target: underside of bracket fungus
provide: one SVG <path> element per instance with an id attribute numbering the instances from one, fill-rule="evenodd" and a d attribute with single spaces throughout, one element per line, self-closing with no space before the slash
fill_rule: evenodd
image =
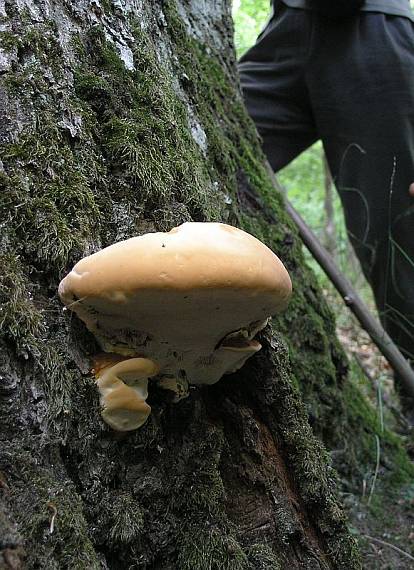
<path id="1" fill-rule="evenodd" d="M 145 402 L 148 378 L 153 376 L 160 386 L 176 391 L 177 399 L 183 396 L 187 384 L 214 384 L 225 374 L 238 370 L 248 358 L 260 350 L 261 344 L 253 337 L 267 324 L 268 319 L 286 306 L 291 293 L 291 283 L 288 273 L 277 256 L 256 238 L 238 228 L 218 223 L 186 223 L 166 233 L 152 233 L 117 243 L 81 260 L 60 283 L 59 294 L 64 304 L 82 319 L 106 353 L 111 353 L 105 366 L 95 365 L 104 418 L 114 429 L 125 431 L 139 427 L 149 414 L 150 408 Z"/>

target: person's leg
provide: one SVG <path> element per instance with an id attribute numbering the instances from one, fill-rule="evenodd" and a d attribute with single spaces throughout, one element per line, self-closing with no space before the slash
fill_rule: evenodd
<path id="1" fill-rule="evenodd" d="M 329 164 L 343 204 L 348 232 L 365 274 L 373 289 L 381 319 L 387 331 L 406 357 L 414 359 L 414 197 L 409 194 L 410 183 L 414 180 L 414 62 L 413 23 L 405 18 L 374 13 L 362 13 L 355 21 L 337 26 L 321 21 L 317 21 L 307 78 L 316 124 L 324 144 Z"/>
<path id="2" fill-rule="evenodd" d="M 274 15 L 254 46 L 242 57 L 239 63 L 240 80 L 247 110 L 254 121 L 263 142 L 263 149 L 273 169 L 278 171 L 314 142 L 317 138 L 307 90 L 304 80 L 304 72 L 311 34 L 311 17 L 308 11 L 289 8 L 276 0 Z"/>

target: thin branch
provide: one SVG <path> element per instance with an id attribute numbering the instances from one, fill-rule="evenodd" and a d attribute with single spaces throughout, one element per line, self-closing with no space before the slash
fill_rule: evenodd
<path id="1" fill-rule="evenodd" d="M 377 543 L 383 546 L 385 546 L 394 550 L 403 556 L 413 561 L 414 561 L 414 557 L 405 551 L 396 546 L 392 544 L 377 538 L 369 536 L 370 535 L 363 534 L 361 536 L 375 543 Z"/>
<path id="2" fill-rule="evenodd" d="M 368 506 L 370 505 L 373 495 L 375 488 L 376 483 L 378 476 L 380 464 L 381 449 L 380 446 L 380 440 L 377 434 L 375 434 L 376 448 L 376 463 L 374 476 L 372 482 L 368 500 Z"/>

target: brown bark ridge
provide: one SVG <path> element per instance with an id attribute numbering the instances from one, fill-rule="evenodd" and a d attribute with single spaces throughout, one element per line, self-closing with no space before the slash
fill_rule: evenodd
<path id="1" fill-rule="evenodd" d="M 188 0 L 128 1 L 11 0 L 0 3 L 1 276 L 0 485 L 0 568 L 251 570 L 360 568 L 359 554 L 337 496 L 337 478 L 318 436 L 329 445 L 348 422 L 341 390 L 346 380 L 347 363 L 335 339 L 333 319 L 303 261 L 300 244 L 267 175 L 255 131 L 244 110 L 237 86 L 229 2 Z M 98 397 L 90 370 L 90 357 L 97 349 L 94 340 L 77 319 L 63 311 L 56 292 L 58 282 L 78 259 L 111 243 L 150 231 L 165 230 L 188 220 L 222 221 L 244 228 L 263 240 L 282 258 L 292 275 L 295 293 L 289 310 L 261 334 L 263 349 L 239 373 L 228 376 L 214 386 L 191 388 L 189 397 L 174 405 L 163 392 L 150 388 L 151 417 L 141 429 L 123 436 L 112 432 L 100 419 Z"/>

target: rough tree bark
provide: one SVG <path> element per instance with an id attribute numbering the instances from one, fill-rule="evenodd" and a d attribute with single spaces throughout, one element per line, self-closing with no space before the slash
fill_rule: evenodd
<path id="1" fill-rule="evenodd" d="M 229 1 L 225 0 L 95 0 L 0 0 L 1 51 L 0 56 L 1 223 L 0 538 L 0 568 L 236 570 L 302 568 L 360 568 L 359 554 L 337 495 L 338 481 L 321 440 L 331 449 L 346 449 L 345 457 L 336 464 L 348 482 L 375 466 L 371 446 L 376 426 L 361 395 L 348 379 L 348 364 L 335 338 L 334 321 L 304 263 L 300 243 L 267 176 L 255 131 L 243 108 L 236 79 Z M 165 230 L 186 221 L 223 221 L 243 228 L 261 238 L 283 259 L 293 278 L 295 293 L 288 311 L 261 334 L 263 350 L 238 373 L 227 377 L 214 386 L 192 389 L 189 397 L 176 405 L 154 390 L 149 395 L 153 413 L 141 429 L 120 437 L 100 420 L 98 398 L 88 359 L 98 348 L 82 324 L 63 311 L 56 294 L 58 282 L 79 258 L 119 240 L 150 231 Z M 390 454 L 403 454 L 395 443 L 389 443 Z"/>

